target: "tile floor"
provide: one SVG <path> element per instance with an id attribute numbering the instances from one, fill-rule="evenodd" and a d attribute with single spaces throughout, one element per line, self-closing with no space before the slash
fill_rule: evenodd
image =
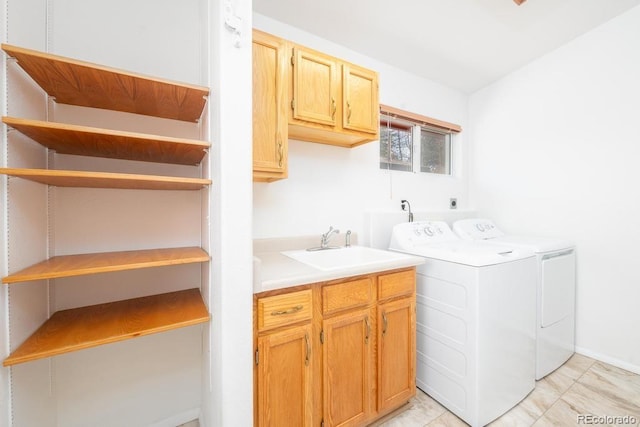
<path id="1" fill-rule="evenodd" d="M 598 416 L 630 416 L 636 419 L 635 424 L 616 424 L 620 426 L 633 426 L 640 427 L 640 376 L 581 355 L 576 354 L 560 368 L 536 383 L 535 389 L 519 404 L 488 426 L 493 427 L 565 427 L 587 425 L 586 423 L 578 424 L 578 414 L 592 414 Z M 376 423 L 376 427 L 466 427 L 467 425 L 437 402 L 418 389 L 417 394 L 401 413 Z M 196 427 L 200 424 L 196 420 L 183 426 Z M 613 425 L 600 423 L 596 425 Z"/>
<path id="2" fill-rule="evenodd" d="M 528 426 L 545 427 L 556 427 L 586 425 L 586 423 L 578 423 L 578 414 L 592 414 L 596 416 L 630 416 L 635 418 L 635 424 L 616 424 L 627 426 L 640 426 L 640 376 L 598 361 L 576 354 L 557 370 L 536 383 L 535 389 L 519 404 L 504 415 L 490 424 L 491 427 L 524 427 Z M 465 423 L 419 389 L 416 396 L 411 400 L 404 411 L 378 424 L 381 427 L 466 427 Z"/>

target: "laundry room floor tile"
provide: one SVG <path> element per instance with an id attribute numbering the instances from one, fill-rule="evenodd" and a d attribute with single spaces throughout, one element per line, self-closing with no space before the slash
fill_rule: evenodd
<path id="1" fill-rule="evenodd" d="M 626 416 L 635 417 L 635 424 L 624 424 L 640 427 L 640 375 L 604 363 L 576 353 L 565 364 L 549 375 L 536 383 L 536 387 L 522 402 L 498 419 L 490 424 L 491 427 L 565 427 L 586 425 L 585 421 L 578 423 L 578 415 L 611 416 Z M 405 410 L 374 426 L 395 427 L 464 427 L 468 425 L 427 395 L 418 389 L 416 397 L 410 401 Z"/>
<path id="2" fill-rule="evenodd" d="M 626 401 L 640 407 L 640 376 L 634 374 L 628 371 L 599 362 L 596 362 L 578 381 L 580 384 L 605 396 L 611 400 Z"/>
<path id="3" fill-rule="evenodd" d="M 416 396 L 410 400 L 408 406 L 400 413 L 392 418 L 383 419 L 381 422 L 375 423 L 370 427 L 423 427 L 447 411 L 443 406 L 423 392 L 417 390 Z"/>

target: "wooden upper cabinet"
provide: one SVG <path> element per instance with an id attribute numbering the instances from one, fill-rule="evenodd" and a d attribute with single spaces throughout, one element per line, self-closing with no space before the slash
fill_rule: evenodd
<path id="1" fill-rule="evenodd" d="M 291 104 L 289 110 L 289 136 L 294 139 L 346 147 L 352 147 L 373 141 L 378 139 L 379 127 L 378 74 L 374 71 L 363 68 L 305 47 L 290 43 L 289 99 Z"/>
<path id="2" fill-rule="evenodd" d="M 286 41 L 259 31 L 254 30 L 253 35 L 253 161 L 254 181 L 271 181 L 287 178 L 287 143 L 288 139 L 285 74 L 287 64 Z"/>
<path id="3" fill-rule="evenodd" d="M 343 95 L 343 128 L 351 130 L 377 134 L 379 126 L 378 76 L 376 72 L 350 64 L 343 64 L 342 69 Z"/>
<path id="4" fill-rule="evenodd" d="M 320 124 L 333 126 L 337 123 L 336 116 L 338 105 L 338 88 L 339 84 L 337 72 L 337 64 L 335 59 L 320 53 L 296 45 L 293 49 L 292 64 L 293 68 L 292 79 L 293 90 L 292 105 L 292 118 Z"/>
<path id="5" fill-rule="evenodd" d="M 379 125 L 378 74 L 374 71 L 363 68 L 257 30 L 253 30 L 253 180 L 259 182 L 268 182 L 287 178 L 288 138 L 292 139 L 348 147 L 352 147 L 377 140 L 379 136 Z"/>

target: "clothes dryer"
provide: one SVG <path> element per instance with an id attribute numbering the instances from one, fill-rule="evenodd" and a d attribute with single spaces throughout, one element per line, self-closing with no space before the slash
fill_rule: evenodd
<path id="1" fill-rule="evenodd" d="M 461 238 L 468 240 L 482 241 L 514 248 L 525 248 L 531 250 L 536 254 L 537 262 L 536 276 L 537 288 L 536 365 L 536 379 L 541 379 L 556 369 L 569 359 L 575 350 L 575 248 L 573 244 L 561 239 L 556 239 L 508 235 L 501 231 L 492 220 L 485 219 L 467 219 L 454 222 L 453 229 Z"/>
<path id="2" fill-rule="evenodd" d="M 417 267 L 417 352 L 416 385 L 472 426 L 483 426 L 502 415 L 528 395 L 535 386 L 535 277 L 536 261 L 533 252 L 526 249 L 498 247 L 480 242 L 465 241 L 456 236 L 446 223 L 437 221 L 423 221 L 399 224 L 393 228 L 389 249 L 424 257 L 425 263 Z"/>

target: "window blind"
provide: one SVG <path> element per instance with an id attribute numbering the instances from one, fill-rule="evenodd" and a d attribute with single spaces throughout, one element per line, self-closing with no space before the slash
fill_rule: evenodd
<path id="1" fill-rule="evenodd" d="M 462 129 L 460 125 L 455 124 L 425 116 L 410 112 L 386 105 L 380 104 L 380 113 L 389 117 L 397 119 L 404 120 L 429 128 L 433 128 L 435 130 L 444 131 L 448 133 L 458 133 L 462 131 Z M 380 121 L 384 123 L 384 119 Z"/>

